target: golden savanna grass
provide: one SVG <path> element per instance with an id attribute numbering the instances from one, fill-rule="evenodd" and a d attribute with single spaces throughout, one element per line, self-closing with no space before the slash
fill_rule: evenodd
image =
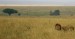
<path id="1" fill-rule="evenodd" d="M 55 17 L 13 17 L 9 16 L 11 17 L 5 16 L 7 17 L 3 16 L 3 18 L 1 15 L 0 20 L 0 39 L 75 39 L 75 31 L 69 31 L 63 32 L 65 31 L 59 31 L 55 30 L 55 24 L 58 23 L 59 23 L 64 26 L 69 25 L 71 25 L 75 27 L 75 18 L 73 17 L 68 17 L 64 18 L 63 16 L 63 18 Z"/>

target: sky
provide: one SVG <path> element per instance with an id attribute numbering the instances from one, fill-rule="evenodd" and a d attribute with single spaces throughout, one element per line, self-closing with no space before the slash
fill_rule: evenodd
<path id="1" fill-rule="evenodd" d="M 75 0 L 0 0 L 0 5 L 37 5 L 41 6 L 42 5 L 55 6 L 75 6 Z"/>

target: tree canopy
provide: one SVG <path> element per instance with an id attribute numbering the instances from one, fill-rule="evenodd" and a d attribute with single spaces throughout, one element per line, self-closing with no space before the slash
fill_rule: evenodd
<path id="1" fill-rule="evenodd" d="M 18 11 L 14 9 L 6 8 L 7 9 L 3 9 L 3 12 L 8 14 L 10 17 L 11 14 L 18 13 Z"/>

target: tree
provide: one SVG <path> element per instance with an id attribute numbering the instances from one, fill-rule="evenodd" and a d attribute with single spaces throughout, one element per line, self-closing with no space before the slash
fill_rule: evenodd
<path id="1" fill-rule="evenodd" d="M 54 14 L 55 12 L 55 15 L 60 15 L 60 11 L 59 10 L 55 10 Z"/>
<path id="2" fill-rule="evenodd" d="M 8 14 L 10 17 L 11 14 L 18 13 L 17 10 L 12 9 L 8 8 L 7 8 L 3 10 L 3 12 Z"/>
<path id="3" fill-rule="evenodd" d="M 58 10 L 53 11 L 55 12 L 50 11 L 50 15 L 55 15 L 56 16 L 60 15 L 60 11 Z"/>
<path id="4" fill-rule="evenodd" d="M 19 12 L 18 16 L 22 15 L 20 14 Z"/>

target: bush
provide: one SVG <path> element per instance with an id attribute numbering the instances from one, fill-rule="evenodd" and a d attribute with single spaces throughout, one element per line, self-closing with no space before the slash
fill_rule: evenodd
<path id="1" fill-rule="evenodd" d="M 55 12 L 50 11 L 50 15 L 55 15 L 56 16 L 60 15 L 60 11 L 58 10 L 53 11 Z"/>

